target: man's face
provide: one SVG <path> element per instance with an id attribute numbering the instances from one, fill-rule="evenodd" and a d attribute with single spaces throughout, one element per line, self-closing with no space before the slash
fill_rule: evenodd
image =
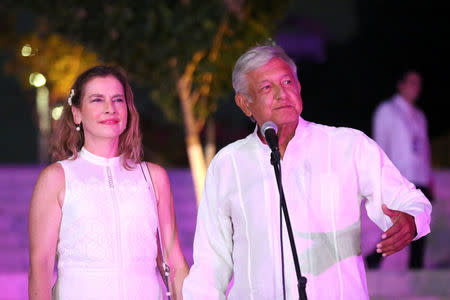
<path id="1" fill-rule="evenodd" d="M 273 58 L 267 64 L 248 73 L 247 72 L 248 88 L 248 93 L 253 102 L 248 102 L 244 96 L 240 94 L 236 95 L 236 102 L 246 115 L 255 119 L 260 127 L 267 121 L 272 121 L 279 127 L 285 125 L 297 123 L 302 110 L 301 87 L 296 75 L 292 71 L 290 67 L 284 60 L 277 58 Z"/>
<path id="2" fill-rule="evenodd" d="M 417 100 L 421 91 L 421 78 L 419 74 L 415 72 L 410 72 L 405 75 L 404 79 L 400 82 L 398 86 L 399 92 L 405 99 L 406 100 L 412 104 Z"/>

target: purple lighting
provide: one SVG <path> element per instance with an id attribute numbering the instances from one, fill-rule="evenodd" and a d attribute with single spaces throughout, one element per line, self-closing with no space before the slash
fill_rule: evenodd
<path id="1" fill-rule="evenodd" d="M 382 299 L 393 299 L 401 296 L 402 299 L 443 299 L 450 294 L 450 287 L 448 283 L 450 279 L 450 246 L 448 240 L 448 234 L 450 227 L 450 170 L 435 170 L 436 199 L 433 203 L 432 233 L 430 237 L 425 258 L 425 269 L 418 272 L 408 272 L 407 265 L 408 250 L 407 248 L 383 261 L 379 270 L 368 272 L 368 283 L 370 295 Z M 42 167 L 36 166 L 0 166 L 0 299 L 27 299 L 28 242 L 27 223 L 28 206 L 34 184 Z M 183 251 L 189 265 L 192 265 L 192 245 L 196 221 L 196 206 L 194 190 L 190 173 L 188 169 L 169 169 L 168 172 L 173 191 L 178 230 Z M 362 249 L 363 255 L 369 254 L 380 236 L 380 230 L 368 219 L 363 208 L 362 225 Z"/>

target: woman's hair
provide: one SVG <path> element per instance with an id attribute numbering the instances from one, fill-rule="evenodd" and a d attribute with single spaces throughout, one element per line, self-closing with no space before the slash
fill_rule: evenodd
<path id="1" fill-rule="evenodd" d="M 113 76 L 121 83 L 125 93 L 125 98 L 127 106 L 127 122 L 126 127 L 119 138 L 119 142 L 118 151 L 121 156 L 122 165 L 127 169 L 131 169 L 136 164 L 140 162 L 143 155 L 141 133 L 139 127 L 139 116 L 134 103 L 133 93 L 125 74 L 119 67 L 111 66 L 95 66 L 85 71 L 78 76 L 72 87 L 68 101 L 65 101 L 62 115 L 56 126 L 52 139 L 51 150 L 52 157 L 55 161 L 66 159 L 76 159 L 80 150 L 84 144 L 84 134 L 82 124 L 80 124 L 81 129 L 77 132 L 75 123 L 73 118 L 71 106 L 81 109 L 83 93 L 85 85 L 92 79 L 96 77 L 102 77 Z"/>
<path id="2" fill-rule="evenodd" d="M 294 62 L 285 52 L 281 47 L 274 45 L 266 45 L 262 46 L 257 46 L 250 49 L 239 57 L 232 72 L 232 84 L 236 93 L 244 94 L 248 101 L 252 101 L 249 94 L 248 87 L 248 81 L 246 75 L 253 70 L 265 65 L 273 58 L 280 58 L 288 64 L 292 70 L 293 74 L 297 75 L 297 68 Z"/>

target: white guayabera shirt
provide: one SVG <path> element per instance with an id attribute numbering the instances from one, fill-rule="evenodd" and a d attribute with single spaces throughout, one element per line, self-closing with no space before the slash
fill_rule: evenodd
<path id="1" fill-rule="evenodd" d="M 429 233 L 431 205 L 424 195 L 402 176 L 377 144 L 358 130 L 325 126 L 308 122 L 300 118 L 295 135 L 289 143 L 281 163 L 283 185 L 292 225 L 302 273 L 307 277 L 307 299 L 368 299 L 368 295 L 360 242 L 360 212 L 362 199 L 366 198 L 367 215 L 384 231 L 392 225 L 390 218 L 383 214 L 381 207 L 384 202 L 389 208 L 406 212 L 415 217 L 418 235 L 416 239 Z M 234 281 L 228 295 L 228 299 L 282 299 L 282 283 L 279 228 L 279 196 L 274 173 L 270 160 L 270 149 L 259 140 L 256 130 L 246 138 L 235 142 L 222 149 L 213 160 L 208 170 L 202 200 L 199 208 L 194 245 L 194 263 L 183 285 L 183 299 L 225 299 L 228 284 L 234 274 Z M 286 289 L 287 299 L 298 299 L 296 276 L 287 233 L 284 227 L 284 239 Z"/>

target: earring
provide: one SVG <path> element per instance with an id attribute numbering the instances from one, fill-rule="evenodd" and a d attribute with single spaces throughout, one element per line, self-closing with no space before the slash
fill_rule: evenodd
<path id="1" fill-rule="evenodd" d="M 81 128 L 80 124 L 77 124 L 76 127 L 76 131 L 78 131 L 79 132 Z"/>

